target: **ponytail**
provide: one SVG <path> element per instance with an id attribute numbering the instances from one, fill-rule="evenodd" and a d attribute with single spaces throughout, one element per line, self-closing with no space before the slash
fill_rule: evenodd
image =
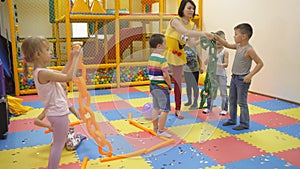
<path id="1" fill-rule="evenodd" d="M 25 59 L 25 56 L 23 59 L 23 71 L 24 77 L 27 77 L 29 73 L 28 69 L 28 65 Z"/>

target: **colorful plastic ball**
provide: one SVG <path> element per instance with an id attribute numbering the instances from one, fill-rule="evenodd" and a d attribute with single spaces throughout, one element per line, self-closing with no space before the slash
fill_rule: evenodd
<path id="1" fill-rule="evenodd" d="M 153 104 L 151 103 L 147 103 L 143 106 L 142 111 L 142 113 L 145 119 L 150 120 L 152 120 L 152 118 Z"/>

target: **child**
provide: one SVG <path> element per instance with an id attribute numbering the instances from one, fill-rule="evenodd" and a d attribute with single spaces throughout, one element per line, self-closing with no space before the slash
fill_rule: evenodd
<path id="1" fill-rule="evenodd" d="M 188 101 L 188 102 L 183 105 L 187 106 L 191 105 L 191 107 L 189 108 L 194 109 L 198 107 L 197 101 L 198 103 L 199 90 L 198 86 L 199 72 L 203 73 L 202 69 L 199 69 L 199 64 L 201 64 L 201 60 L 199 56 L 196 51 L 195 52 L 196 47 L 192 48 L 191 47 L 186 45 L 184 48 L 184 49 L 186 56 L 187 63 L 184 66 L 184 76 L 186 84 L 186 90 Z M 192 100 L 192 90 L 193 88 L 194 99 L 192 103 Z"/>
<path id="2" fill-rule="evenodd" d="M 218 114 L 222 115 L 226 115 L 228 110 L 228 105 L 227 86 L 227 74 L 226 69 L 228 65 L 228 57 L 229 53 L 219 41 L 216 42 L 217 54 L 217 60 L 216 77 L 222 100 L 221 107 L 222 111 Z M 205 114 L 211 112 L 213 107 L 213 102 L 211 98 L 209 96 L 207 99 L 207 108 L 203 110 L 204 115 Z M 222 31 L 218 31 L 215 33 L 225 40 L 225 33 Z M 206 66 L 207 65 L 209 60 L 209 58 L 208 57 L 205 61 Z"/>
<path id="3" fill-rule="evenodd" d="M 156 135 L 169 138 L 172 136 L 163 130 L 164 129 L 169 111 L 170 111 L 170 95 L 171 85 L 171 81 L 170 77 L 168 73 L 169 67 L 166 59 L 161 53 L 165 51 L 166 47 L 165 36 L 161 34 L 153 34 L 149 41 L 150 46 L 153 50 L 149 58 L 148 67 L 150 83 L 150 90 L 153 100 L 153 109 L 152 116 L 154 131 L 158 134 Z M 160 118 L 158 116 L 160 112 Z"/>
<path id="4" fill-rule="evenodd" d="M 234 35 L 235 44 L 230 44 L 218 35 L 215 35 L 215 38 L 219 41 L 226 47 L 232 49 L 236 49 L 236 53 L 233 64 L 232 69 L 232 74 L 230 86 L 230 118 L 227 122 L 223 123 L 223 126 L 235 125 L 237 122 L 237 104 L 239 104 L 240 110 L 240 125 L 233 128 L 233 130 L 238 130 L 249 129 L 249 120 L 250 122 L 249 111 L 247 101 L 248 91 L 251 81 L 254 75 L 260 71 L 263 66 L 263 62 L 259 56 L 256 53 L 253 47 L 249 44 L 249 40 L 252 36 L 253 30 L 250 24 L 246 23 L 243 23 L 238 25 L 234 28 L 235 36 Z M 256 64 L 253 70 L 250 71 L 252 62 L 252 59 Z"/>
<path id="5" fill-rule="evenodd" d="M 76 149 L 76 148 L 79 144 L 81 140 L 81 138 L 79 135 L 75 134 L 74 128 L 73 127 L 69 127 L 67 140 L 66 141 L 66 145 L 65 145 L 67 150 L 72 150 Z M 46 117 L 45 112 L 44 110 L 34 121 L 34 124 L 38 126 L 47 128 L 50 130 L 52 130 L 52 126 L 48 123 L 43 122 L 43 119 Z M 77 119 L 81 120 L 80 116 L 76 110 L 75 109 L 73 105 L 68 101 L 69 110 L 77 117 Z M 67 92 L 66 84 L 65 83 L 61 83 L 67 95 L 68 91 Z M 73 146 L 70 146 L 71 145 Z"/>
<path id="6" fill-rule="evenodd" d="M 45 107 L 44 110 L 46 116 L 52 127 L 50 127 L 53 131 L 53 143 L 51 147 L 48 164 L 48 169 L 57 169 L 60 161 L 62 150 L 65 144 L 66 137 L 67 137 L 69 119 L 68 121 L 68 114 L 69 114 L 67 97 L 63 88 L 60 82 L 68 82 L 72 80 L 74 76 L 77 69 L 77 65 L 80 54 L 80 48 L 78 47 L 71 49 L 70 62 L 65 66 L 68 68 L 65 73 L 52 70 L 45 67 L 50 62 L 51 58 L 51 52 L 49 43 L 46 38 L 40 37 L 29 37 L 24 40 L 21 47 L 22 52 L 25 57 L 26 62 L 33 63 L 34 67 L 33 73 L 35 85 L 39 96 L 41 100 Z M 24 74 L 26 75 L 27 71 L 26 68 Z M 27 68 L 27 66 L 23 67 Z"/>

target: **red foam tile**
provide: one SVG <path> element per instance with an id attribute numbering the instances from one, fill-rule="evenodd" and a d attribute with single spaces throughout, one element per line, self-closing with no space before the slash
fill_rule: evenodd
<path id="1" fill-rule="evenodd" d="M 24 96 L 15 96 L 18 98 L 24 99 L 22 100 L 28 102 L 35 101 L 39 101 L 40 99 L 38 95 L 26 95 Z"/>
<path id="2" fill-rule="evenodd" d="M 41 127 L 37 127 L 39 126 L 34 125 L 34 119 L 24 119 L 22 120 L 16 120 L 10 121 L 9 130 L 7 131 L 12 132 L 21 132 L 31 130 L 35 130 L 44 129 Z M 50 123 L 47 120 L 47 119 L 42 120 L 47 123 Z"/>
<path id="3" fill-rule="evenodd" d="M 77 98 L 69 98 L 69 100 L 68 98 L 69 102 L 73 104 L 73 105 L 78 104 L 79 104 L 78 100 L 80 99 Z"/>
<path id="4" fill-rule="evenodd" d="M 298 167 L 299 169 L 300 167 L 300 159 L 299 161 L 300 148 L 298 148 L 296 149 L 288 150 L 283 152 L 275 153 L 274 155 L 285 160 L 285 161 L 289 162 L 293 165 Z"/>
<path id="5" fill-rule="evenodd" d="M 274 112 L 268 112 L 264 113 L 251 115 L 251 120 L 259 123 L 271 128 L 276 128 L 278 127 L 291 125 L 295 124 L 299 124 L 300 122 L 299 120 Z"/>
<path id="6" fill-rule="evenodd" d="M 229 118 L 229 112 L 224 116 L 219 115 L 219 114 L 221 111 L 221 109 L 219 108 L 213 108 L 213 111 L 207 114 L 203 114 L 202 112 L 204 109 L 191 110 L 186 113 L 188 113 L 197 118 L 202 120 L 203 121 L 208 121 L 206 122 L 213 121 L 223 119 L 225 118 Z"/>
<path id="7" fill-rule="evenodd" d="M 224 164 L 236 161 L 244 160 L 248 158 L 250 158 L 254 156 L 259 156 L 266 153 L 255 147 L 241 140 L 239 140 L 233 136 L 229 136 L 229 137 L 211 140 L 201 143 L 194 143 L 193 146 L 194 146 L 202 152 L 208 156 L 214 159 L 219 163 L 223 165 Z"/>
<path id="8" fill-rule="evenodd" d="M 128 103 L 124 101 L 120 100 L 122 101 L 105 102 L 94 103 L 94 104 L 97 108 L 98 109 L 103 111 L 104 110 L 115 110 L 128 108 L 132 108 L 132 106 Z"/>
<path id="9" fill-rule="evenodd" d="M 104 136 L 108 136 L 117 135 L 118 133 L 114 127 L 108 122 L 99 122 L 98 124 L 100 131 Z M 74 126 L 75 127 L 75 131 L 80 133 L 84 135 L 88 138 L 92 138 L 92 136 L 90 135 L 86 126 L 86 124 L 83 124 Z M 94 129 L 96 128 L 92 128 L 92 131 L 96 130 Z"/>
<path id="10" fill-rule="evenodd" d="M 264 96 L 251 93 L 248 93 L 248 96 L 247 101 L 250 102 L 259 102 L 269 100 L 273 99 L 270 97 Z"/>
<path id="11" fill-rule="evenodd" d="M 120 94 L 132 92 L 141 92 L 141 91 L 133 87 L 125 87 L 121 88 L 115 88 L 111 89 L 111 93 L 114 94 Z"/>

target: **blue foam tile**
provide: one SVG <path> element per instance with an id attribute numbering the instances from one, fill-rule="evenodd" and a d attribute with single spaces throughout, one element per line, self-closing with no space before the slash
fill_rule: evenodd
<path id="1" fill-rule="evenodd" d="M 188 98 L 187 99 L 187 95 L 183 94 L 181 97 L 182 103 L 183 103 L 187 102 Z M 170 101 L 171 103 L 175 103 L 175 95 L 170 95 Z"/>
<path id="2" fill-rule="evenodd" d="M 248 129 L 238 131 L 231 129 L 234 127 L 238 125 L 239 125 L 239 118 L 238 116 L 237 123 L 236 125 L 224 126 L 222 126 L 223 123 L 229 120 L 227 119 L 221 119 L 213 121 L 210 121 L 209 124 L 213 125 L 229 133 L 234 135 L 237 134 L 241 134 L 255 131 L 267 129 L 267 127 L 263 125 L 250 120 L 250 128 Z"/>
<path id="3" fill-rule="evenodd" d="M 277 111 L 281 110 L 294 108 L 298 108 L 299 106 L 296 105 L 291 103 L 285 102 L 280 100 L 272 99 L 273 100 L 268 100 L 260 102 L 251 102 L 251 104 L 259 107 L 273 111 Z"/>
<path id="4" fill-rule="evenodd" d="M 144 117 L 143 116 L 143 115 L 138 109 L 132 108 L 128 108 L 126 109 L 111 110 L 107 110 L 101 111 L 102 115 L 104 115 L 109 121 L 112 120 L 117 120 L 128 119 L 128 114 L 130 113 L 132 114 L 132 118 Z"/>
<path id="5" fill-rule="evenodd" d="M 6 150 L 18 148 L 22 148 L 26 147 L 42 145 L 46 144 L 50 144 L 51 138 L 52 138 L 52 134 L 46 134 L 43 132 L 47 129 L 44 129 L 40 130 L 33 130 L 21 132 L 17 132 L 9 133 L 7 134 L 7 138 L 3 140 L 0 140 L 0 151 L 2 150 Z"/>
<path id="6" fill-rule="evenodd" d="M 103 157 L 101 156 L 103 155 L 99 154 L 98 150 L 98 146 L 96 142 L 92 139 L 85 139 L 87 140 L 82 140 L 80 144 L 77 148 L 76 151 L 77 155 L 81 162 L 82 160 L 83 162 L 84 157 L 88 157 L 88 159 L 95 159 Z"/>
<path id="7" fill-rule="evenodd" d="M 91 96 L 106 95 L 112 94 L 111 93 L 111 91 L 107 89 L 100 89 L 102 90 L 98 89 L 96 90 L 88 90 L 88 92 L 89 92 Z"/>
<path id="8" fill-rule="evenodd" d="M 23 102 L 22 105 L 25 106 L 30 106 L 34 108 L 44 108 L 44 106 L 41 101 L 33 101 L 31 102 Z"/>
<path id="9" fill-rule="evenodd" d="M 128 119 L 128 114 L 130 113 L 132 114 L 132 118 L 136 118 L 143 117 L 142 111 L 141 113 L 138 109 L 134 108 L 127 108 L 125 109 L 120 109 L 118 110 L 121 115 L 124 119 Z"/>
<path id="10" fill-rule="evenodd" d="M 130 92 L 126 93 L 118 94 L 116 95 L 124 100 L 134 99 L 141 98 L 148 98 L 149 96 L 149 95 L 143 92 Z"/>
<path id="11" fill-rule="evenodd" d="M 104 110 L 100 112 L 102 113 L 102 115 L 106 117 L 107 120 L 112 121 L 117 120 L 121 120 L 125 118 L 120 114 L 118 110 Z"/>
<path id="12" fill-rule="evenodd" d="M 90 108 L 91 108 L 93 112 L 97 112 L 101 109 L 95 107 L 95 105 L 94 104 L 90 104 Z M 74 104 L 74 108 L 78 111 L 79 105 L 80 104 Z"/>
<path id="13" fill-rule="evenodd" d="M 174 115 L 176 114 L 169 114 L 167 118 L 166 125 L 166 127 L 178 126 L 192 124 L 198 123 L 203 121 L 199 119 L 194 116 L 191 115 L 185 112 L 182 112 L 182 114 L 184 117 L 184 119 L 179 119 Z"/>
<path id="14" fill-rule="evenodd" d="M 299 167 L 294 166 L 282 159 L 281 159 L 269 154 L 267 154 L 265 155 L 256 157 L 240 161 L 232 162 L 233 163 L 224 164 L 225 167 L 229 169 L 287 169 L 285 168 L 292 169 L 296 169 Z"/>
<path id="15" fill-rule="evenodd" d="M 201 152 L 196 148 L 190 144 L 183 144 L 179 145 L 170 147 L 162 148 L 152 152 L 146 155 L 144 155 L 144 157 L 148 163 L 149 164 L 155 169 L 190 169 L 207 168 L 212 166 L 217 165 L 217 162 L 204 154 Z"/>
<path id="16" fill-rule="evenodd" d="M 79 161 L 83 161 L 84 157 L 88 157 L 89 161 L 91 159 L 103 158 L 101 157 L 105 158 L 107 156 L 99 154 L 98 150 L 98 146 L 96 142 L 92 139 L 88 139 L 90 140 L 83 140 L 80 144 L 76 150 L 78 157 L 81 160 Z M 125 154 L 130 153 L 136 151 L 133 147 L 124 137 L 124 136 L 119 135 L 115 135 L 113 136 L 108 136 L 105 138 L 109 141 L 113 148 L 113 151 L 112 149 L 113 156 Z M 110 151 L 107 145 L 101 149 L 105 152 L 110 152 Z"/>
<path id="17" fill-rule="evenodd" d="M 289 135 L 297 138 L 300 139 L 300 124 L 295 124 L 293 125 L 285 126 L 276 128 L 276 130 L 279 130 L 277 131 L 283 132 Z"/>

